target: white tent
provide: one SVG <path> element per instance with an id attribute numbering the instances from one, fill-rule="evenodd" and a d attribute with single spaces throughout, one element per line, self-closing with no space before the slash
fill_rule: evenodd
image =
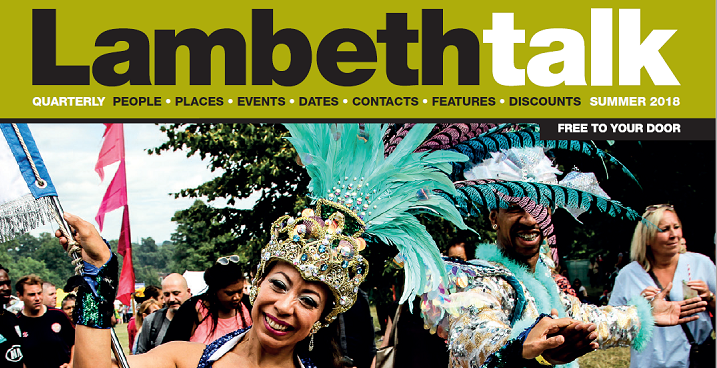
<path id="1" fill-rule="evenodd" d="M 186 280 L 192 294 L 193 295 L 198 295 L 206 291 L 208 287 L 205 282 L 203 277 L 204 275 L 204 271 L 184 271 L 183 276 Z"/>

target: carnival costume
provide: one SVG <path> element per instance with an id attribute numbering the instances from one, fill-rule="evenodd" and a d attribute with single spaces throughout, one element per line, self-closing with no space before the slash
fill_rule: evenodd
<path id="1" fill-rule="evenodd" d="M 447 277 L 437 290 L 432 284 L 442 275 L 430 275 L 423 293 L 421 307 L 426 327 L 448 339 L 451 367 L 513 367 L 549 364 L 545 361 L 522 359 L 522 345 L 529 332 L 542 317 L 550 315 L 551 309 L 556 308 L 561 316 L 596 324 L 600 348 L 631 345 L 640 348 L 650 337 L 654 323 L 649 302 L 638 296 L 629 302 L 630 306 L 600 308 L 582 303 L 576 298 L 560 292 L 550 273 L 554 263 L 547 250 L 541 255 L 534 272 L 503 255 L 495 244 L 482 244 L 476 251 L 477 260 L 469 262 L 447 260 L 445 264 Z M 533 125 L 478 125 L 456 124 L 443 126 L 420 148 L 441 149 L 465 153 L 470 161 L 455 164 L 451 175 L 459 194 L 442 193 L 466 216 L 479 216 L 482 208 L 488 211 L 516 204 L 534 217 L 547 244 L 555 244 L 548 208 L 565 208 L 576 217 L 583 212 L 600 211 L 614 216 L 633 220 L 640 219 L 639 214 L 610 199 L 600 188 L 593 174 L 573 171 L 559 181 L 555 175 L 561 174 L 543 152 L 544 148 L 567 149 L 603 159 L 622 167 L 623 172 L 634 179 L 631 173 L 613 157 L 589 144 L 576 141 L 540 141 L 538 128 Z M 414 127 L 405 126 L 394 129 L 398 136 Z"/>
<path id="2" fill-rule="evenodd" d="M 295 217 L 285 215 L 276 220 L 270 229 L 271 239 L 263 250 L 250 293 L 252 304 L 259 293 L 259 284 L 274 262 L 282 261 L 294 266 L 305 280 L 326 283 L 334 297 L 334 305 L 328 314 L 312 326 L 311 334 L 328 325 L 354 304 L 359 286 L 366 276 L 369 264 L 359 253 L 368 243 L 394 245 L 404 256 L 407 269 L 403 300 L 416 297 L 427 283 L 436 288 L 445 274 L 441 257 L 434 241 L 415 217 L 416 213 L 425 212 L 445 218 L 461 228 L 467 229 L 458 210 L 444 197 L 435 195 L 434 191 L 458 194 L 448 176 L 453 163 L 467 160 L 463 154 L 448 151 L 414 152 L 434 127 L 428 124 L 415 128 L 402 137 L 402 142 L 392 146 L 392 154 L 384 156 L 384 138 L 387 127 L 380 125 L 305 124 L 299 125 L 287 124 L 291 141 L 310 176 L 310 195 L 315 204 L 314 209 L 305 209 Z M 117 263 L 114 255 L 99 270 L 86 263 L 88 284 L 80 290 L 76 312 L 78 324 L 100 328 L 110 327 L 105 312 L 112 303 L 117 283 Z M 240 331 L 221 338 L 206 347 L 200 367 L 233 347 L 240 338 Z M 424 269 L 440 277 L 429 280 Z M 303 361 L 304 366 L 311 366 L 311 362 Z"/>

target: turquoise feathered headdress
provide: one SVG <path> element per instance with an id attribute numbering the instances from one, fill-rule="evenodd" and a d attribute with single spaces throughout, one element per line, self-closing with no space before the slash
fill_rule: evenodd
<path id="1" fill-rule="evenodd" d="M 379 124 L 285 124 L 291 135 L 289 139 L 296 149 L 311 178 L 309 189 L 313 200 L 326 200 L 344 206 L 365 224 L 364 233 L 398 249 L 405 266 L 405 287 L 400 302 L 408 300 L 423 292 L 427 274 L 446 276 L 440 254 L 434 241 L 414 215 L 420 212 L 427 212 L 444 218 L 462 229 L 467 229 L 460 214 L 454 205 L 442 196 L 434 194 L 434 190 L 457 195 L 456 189 L 449 177 L 454 163 L 466 161 L 467 157 L 460 153 L 449 151 L 415 152 L 434 128 L 434 124 L 417 124 L 392 149 L 391 153 L 384 156 L 385 147 L 383 140 L 387 127 Z M 434 278 L 428 284 L 435 288 L 441 280 Z"/>

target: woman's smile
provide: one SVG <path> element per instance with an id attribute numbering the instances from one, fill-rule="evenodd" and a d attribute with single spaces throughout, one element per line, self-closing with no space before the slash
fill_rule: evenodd
<path id="1" fill-rule="evenodd" d="M 266 324 L 269 331 L 274 333 L 278 335 L 285 335 L 288 331 L 293 330 L 293 327 L 287 323 L 281 321 L 269 314 L 265 314 L 264 320 Z"/>

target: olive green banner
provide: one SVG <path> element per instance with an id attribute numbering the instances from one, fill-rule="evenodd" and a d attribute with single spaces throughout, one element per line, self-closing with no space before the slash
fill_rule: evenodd
<path id="1" fill-rule="evenodd" d="M 27 1 L 3 3 L 0 31 L 4 53 L 0 61 L 3 85 L 0 101 L 0 119 L 56 120 L 61 119 L 455 119 L 568 118 L 715 118 L 715 2 L 656 1 L 555 1 L 547 3 L 534 1 L 392 2 L 382 1 L 340 2 L 316 1 L 228 2 L 154 2 L 150 1 L 88 2 Z"/>

